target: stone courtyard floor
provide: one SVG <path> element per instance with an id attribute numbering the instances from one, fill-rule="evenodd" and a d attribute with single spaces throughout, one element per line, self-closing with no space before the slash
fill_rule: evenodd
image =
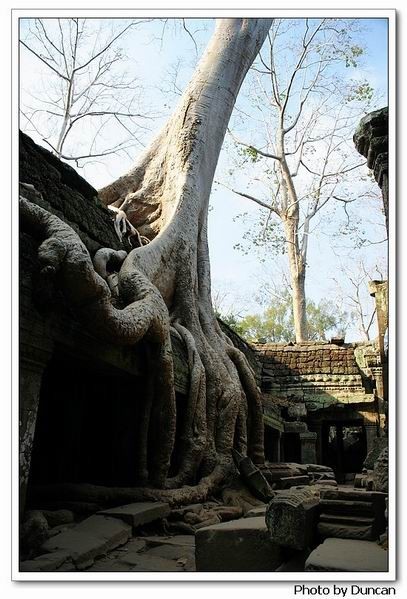
<path id="1" fill-rule="evenodd" d="M 85 571 L 92 572 L 188 572 L 195 571 L 195 539 L 193 535 L 176 535 L 169 537 L 160 536 L 140 537 L 133 537 L 124 545 L 110 552 L 106 556 L 95 560 L 94 564 Z"/>

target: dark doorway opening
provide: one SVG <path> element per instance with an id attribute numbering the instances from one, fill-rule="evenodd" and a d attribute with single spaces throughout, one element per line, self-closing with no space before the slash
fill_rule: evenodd
<path id="1" fill-rule="evenodd" d="M 367 452 L 366 432 L 362 420 L 353 420 L 351 421 L 331 421 L 323 423 L 322 434 L 322 460 L 323 464 L 332 467 L 335 473 L 338 482 L 344 482 L 347 473 L 358 473 L 362 471 L 363 465 Z"/>
<path id="2" fill-rule="evenodd" d="M 284 452 L 283 461 L 288 462 L 301 463 L 301 444 L 300 437 L 299 433 L 284 433 L 283 442 L 283 450 Z"/>
<path id="3" fill-rule="evenodd" d="M 280 450 L 279 446 L 281 433 L 277 430 L 265 424 L 264 433 L 264 439 L 265 457 L 267 461 L 274 462 L 280 462 Z"/>
<path id="4" fill-rule="evenodd" d="M 137 425 L 140 419 L 144 399 L 141 379 L 106 366 L 80 361 L 69 355 L 58 352 L 49 364 L 44 374 L 41 390 L 31 463 L 30 485 L 69 482 L 77 483 L 82 482 L 105 485 L 133 485 L 137 479 L 136 458 Z"/>

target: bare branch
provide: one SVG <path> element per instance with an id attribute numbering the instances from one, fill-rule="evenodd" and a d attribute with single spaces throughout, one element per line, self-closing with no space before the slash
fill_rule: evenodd
<path id="1" fill-rule="evenodd" d="M 56 74 L 61 78 L 65 80 L 65 81 L 69 81 L 68 77 L 67 77 L 61 73 L 55 68 L 46 60 L 40 55 L 31 48 L 22 40 L 20 40 L 20 43 L 35 56 L 40 60 L 49 68 Z"/>
<path id="2" fill-rule="evenodd" d="M 263 157 L 268 158 L 270 158 L 278 161 L 282 160 L 280 156 L 265 152 L 264 151 L 257 148 L 250 144 L 248 144 L 240 140 L 234 135 L 230 129 L 228 129 L 228 132 L 234 140 L 235 142 L 244 147 L 246 147 L 255 152 Z"/>
<path id="3" fill-rule="evenodd" d="M 189 36 L 193 42 L 195 49 L 196 55 L 198 55 L 198 48 L 195 40 L 192 34 L 189 30 L 186 25 L 185 18 L 182 18 L 183 29 L 184 29 Z"/>
<path id="4" fill-rule="evenodd" d="M 214 182 L 220 185 L 221 185 L 230 191 L 240 196 L 250 200 L 256 203 L 262 207 L 267 209 L 277 214 L 279 213 L 277 209 L 272 205 L 265 202 L 249 194 L 242 192 L 240 192 L 234 189 L 227 186 L 223 183 L 219 181 Z"/>

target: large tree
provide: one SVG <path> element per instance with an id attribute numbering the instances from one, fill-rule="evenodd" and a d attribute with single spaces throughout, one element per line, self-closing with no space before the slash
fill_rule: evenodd
<path id="1" fill-rule="evenodd" d="M 214 173 L 230 116 L 243 79 L 263 43 L 271 24 L 270 19 L 222 19 L 217 24 L 214 35 L 176 109 L 165 127 L 128 173 L 100 191 L 99 196 L 103 203 L 118 210 L 118 217 L 127 219 L 150 242 L 135 249 L 126 256 L 120 253 L 115 256 L 121 264 L 118 274 L 118 298 L 114 296 L 106 280 L 105 262 L 114 252 L 108 249 L 97 252 L 93 259 L 77 235 L 69 226 L 28 199 L 28 189 L 21 197 L 22 226 L 36 230 L 43 240 L 38 252 L 43 274 L 54 277 L 79 318 L 97 334 L 119 345 L 131 346 L 144 339 L 150 351 L 152 392 L 144 414 L 139 441 L 138 468 L 144 475 L 146 487 L 116 491 L 123 499 L 164 498 L 174 503 L 201 499 L 222 482 L 231 465 L 231 447 L 247 452 L 257 464 L 264 460 L 262 408 L 260 394 L 252 371 L 243 355 L 220 329 L 212 306 L 207 231 L 208 202 Z M 170 330 L 183 340 L 187 349 L 190 368 L 190 382 L 187 413 L 182 434 L 184 446 L 179 472 L 171 480 L 167 477 L 175 438 L 176 412 Z M 158 431 L 160 443 L 148 456 L 148 431 Z"/>
<path id="2" fill-rule="evenodd" d="M 234 132 L 232 136 L 241 153 L 237 171 L 240 177 L 245 172 L 247 184 L 232 188 L 233 192 L 256 203 L 263 212 L 261 232 L 251 235 L 257 245 L 269 241 L 273 247 L 287 255 L 290 275 L 296 341 L 305 341 L 308 337 L 305 283 L 309 250 L 309 240 L 321 211 L 329 204 L 337 203 L 347 209 L 349 204 L 361 196 L 360 186 L 354 182 L 353 174 L 364 164 L 352 146 L 353 131 L 372 97 L 372 89 L 367 82 L 347 79 L 343 67 L 353 67 L 364 50 L 354 41 L 353 34 L 357 26 L 357 21 L 325 18 L 321 19 L 275 19 L 264 47 L 252 69 L 253 73 L 248 100 L 237 114 L 244 123 L 244 139 Z"/>

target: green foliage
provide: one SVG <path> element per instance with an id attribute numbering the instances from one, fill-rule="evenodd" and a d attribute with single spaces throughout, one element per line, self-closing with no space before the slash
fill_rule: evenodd
<path id="1" fill-rule="evenodd" d="M 276 219 L 274 216 L 265 211 L 260 211 L 253 221 L 253 216 L 247 212 L 239 214 L 233 218 L 234 222 L 242 221 L 247 227 L 242 236 L 241 240 L 232 247 L 244 255 L 250 255 L 255 251 L 260 262 L 266 262 L 270 255 L 286 255 L 287 245 L 282 227 L 281 221 Z"/>
<path id="2" fill-rule="evenodd" d="M 374 90 L 367 81 L 353 85 L 347 98 L 347 102 L 356 101 L 368 101 L 372 100 L 374 94 Z"/>
<path id="3" fill-rule="evenodd" d="M 250 342 L 287 342 L 295 340 L 294 323 L 291 294 L 286 290 L 279 299 L 274 299 L 262 314 L 253 314 L 240 318 L 230 313 L 226 315 L 219 315 L 222 320 L 244 339 Z M 349 313 L 341 311 L 331 300 L 321 300 L 318 304 L 311 300 L 307 301 L 307 316 L 309 340 L 324 340 L 333 335 L 344 335 L 350 319 Z"/>
<path id="4" fill-rule="evenodd" d="M 351 45 L 351 46 L 347 48 L 347 52 L 345 54 L 345 66 L 348 67 L 357 67 L 357 61 L 356 59 L 363 55 L 364 51 L 360 46 L 355 45 Z"/>
<path id="5" fill-rule="evenodd" d="M 234 331 L 243 338 L 246 339 L 246 332 L 244 326 L 241 325 L 242 319 L 236 315 L 232 313 L 223 314 L 215 310 L 215 314 L 217 318 L 219 318 Z"/>
<path id="6" fill-rule="evenodd" d="M 245 155 L 254 163 L 259 159 L 259 154 L 257 150 L 253 147 L 251 146 L 249 147 L 248 147 L 243 150 Z"/>

